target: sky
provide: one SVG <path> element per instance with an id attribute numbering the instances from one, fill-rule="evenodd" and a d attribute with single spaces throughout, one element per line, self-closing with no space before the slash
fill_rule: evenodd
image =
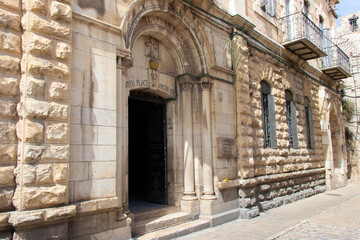
<path id="1" fill-rule="evenodd" d="M 360 11 L 360 0 L 340 0 L 340 3 L 336 5 L 336 11 L 338 15 L 337 24 L 338 26 L 340 23 L 340 18 L 347 15 Z"/>

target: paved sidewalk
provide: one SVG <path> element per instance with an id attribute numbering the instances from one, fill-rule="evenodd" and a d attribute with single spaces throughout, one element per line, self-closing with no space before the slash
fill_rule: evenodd
<path id="1" fill-rule="evenodd" d="M 275 239 L 279 240 L 306 239 L 360 239 L 360 181 L 358 180 L 340 189 L 324 193 L 267 211 L 258 217 L 248 220 L 239 219 L 213 228 L 208 229 L 185 236 L 177 239 L 185 240 L 186 239 L 248 239 Z"/>

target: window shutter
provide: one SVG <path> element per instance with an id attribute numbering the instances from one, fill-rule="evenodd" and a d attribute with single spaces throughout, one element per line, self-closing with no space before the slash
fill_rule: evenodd
<path id="1" fill-rule="evenodd" d="M 271 148 L 277 149 L 277 143 L 276 126 L 275 108 L 275 103 L 274 96 L 269 94 L 268 97 L 269 114 L 270 130 L 270 134 Z"/>
<path id="2" fill-rule="evenodd" d="M 298 138 L 297 125 L 296 110 L 295 103 L 292 101 L 290 101 L 291 117 L 291 130 L 293 142 L 293 148 L 298 149 Z"/>
<path id="3" fill-rule="evenodd" d="M 276 14 L 276 0 L 269 0 L 267 6 L 267 13 L 271 16 L 275 16 Z"/>
<path id="4" fill-rule="evenodd" d="M 314 133 L 313 122 L 313 118 L 312 109 L 309 105 L 308 109 L 309 123 L 310 140 L 311 148 L 312 149 L 316 148 L 315 147 Z"/>

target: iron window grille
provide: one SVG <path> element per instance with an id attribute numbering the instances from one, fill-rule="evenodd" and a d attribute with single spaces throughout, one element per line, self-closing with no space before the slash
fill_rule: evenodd
<path id="1" fill-rule="evenodd" d="M 307 141 L 307 147 L 310 149 L 314 149 L 315 145 L 314 137 L 313 122 L 313 118 L 312 109 L 310 105 L 309 99 L 306 96 L 304 100 L 305 112 L 306 129 Z"/>
<path id="2" fill-rule="evenodd" d="M 276 128 L 275 107 L 275 105 L 274 96 L 270 94 L 270 87 L 265 81 L 261 81 L 261 94 L 262 110 L 262 114 L 264 138 L 264 148 L 272 148 L 277 149 Z"/>
<path id="3" fill-rule="evenodd" d="M 293 148 L 297 149 L 298 147 L 297 125 L 296 113 L 296 109 L 295 104 L 293 100 L 293 96 L 291 92 L 288 90 L 285 91 L 286 107 L 286 114 L 288 127 L 289 143 L 289 148 Z"/>

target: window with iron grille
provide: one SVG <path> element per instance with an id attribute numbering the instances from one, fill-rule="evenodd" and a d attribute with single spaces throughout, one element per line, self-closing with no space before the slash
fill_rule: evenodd
<path id="1" fill-rule="evenodd" d="M 355 15 L 353 15 L 353 17 L 349 19 L 349 22 L 351 26 L 351 31 L 356 31 L 358 27 L 357 21 L 359 17 Z"/>
<path id="2" fill-rule="evenodd" d="M 289 148 L 298 148 L 298 141 L 297 130 L 297 126 L 296 109 L 295 104 L 293 100 L 293 95 L 290 90 L 285 90 L 286 108 L 286 114 L 288 127 L 289 141 Z"/>
<path id="3" fill-rule="evenodd" d="M 260 0 L 260 8 L 271 16 L 276 16 L 276 0 Z"/>
<path id="4" fill-rule="evenodd" d="M 311 108 L 309 100 L 306 96 L 304 100 L 305 112 L 306 129 L 307 143 L 307 147 L 310 149 L 314 149 L 315 145 L 314 137 L 313 120 L 312 108 Z"/>
<path id="5" fill-rule="evenodd" d="M 261 81 L 261 95 L 263 123 L 264 141 L 264 148 L 272 148 L 277 149 L 276 128 L 275 107 L 275 105 L 274 96 L 270 94 L 270 87 L 265 81 Z"/>

